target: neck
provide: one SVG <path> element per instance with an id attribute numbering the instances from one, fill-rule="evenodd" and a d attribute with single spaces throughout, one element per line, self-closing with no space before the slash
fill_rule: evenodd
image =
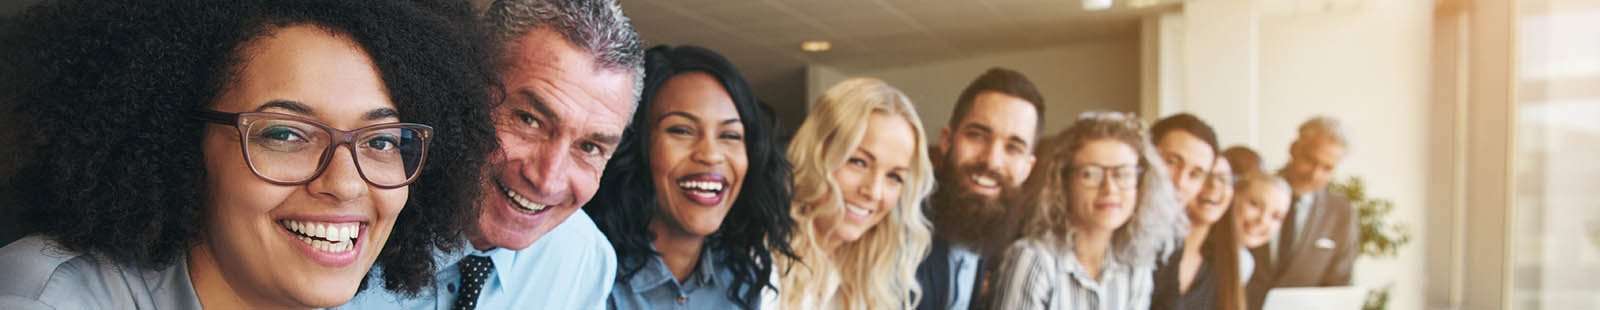
<path id="1" fill-rule="evenodd" d="M 844 245 L 844 240 L 834 237 L 830 234 L 822 237 L 819 241 L 818 245 L 824 250 L 828 253 L 835 253 Z"/>
<path id="2" fill-rule="evenodd" d="M 706 237 L 690 234 L 681 230 L 671 229 L 662 221 L 661 216 L 657 216 L 651 221 L 650 228 L 655 235 L 653 243 L 663 262 L 672 273 L 679 283 L 685 282 L 692 274 L 699 261 Z"/>
<path id="3" fill-rule="evenodd" d="M 1184 256 L 1189 256 L 1192 254 L 1198 255 L 1213 223 L 1205 223 L 1193 222 L 1190 231 L 1185 240 L 1184 249 Z"/>
<path id="4" fill-rule="evenodd" d="M 191 283 L 202 308 L 227 309 L 235 309 L 281 307 L 281 306 L 250 302 L 246 300 L 247 296 L 242 296 L 242 292 L 235 290 L 223 275 L 215 258 L 206 244 L 202 243 L 190 250 L 186 261 Z"/>
<path id="5" fill-rule="evenodd" d="M 468 233 L 468 238 L 469 242 L 474 249 L 481 251 L 486 251 L 494 248 L 493 244 L 488 241 L 483 235 L 475 230 Z"/>
<path id="6" fill-rule="evenodd" d="M 1109 230 L 1086 229 L 1074 232 L 1073 239 L 1073 249 L 1076 257 L 1082 266 L 1083 265 L 1092 278 L 1098 279 L 1100 268 L 1108 250 L 1112 236 L 1113 231 Z"/>

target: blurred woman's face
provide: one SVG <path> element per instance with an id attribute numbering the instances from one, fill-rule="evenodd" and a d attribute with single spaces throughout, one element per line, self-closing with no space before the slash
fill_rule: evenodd
<path id="1" fill-rule="evenodd" d="M 1200 225 L 1209 225 L 1218 221 L 1230 205 L 1234 194 L 1232 182 L 1232 170 L 1228 160 L 1219 157 L 1212 167 L 1201 191 L 1187 206 L 1187 214 L 1192 224 Z"/>
<path id="2" fill-rule="evenodd" d="M 1278 234 L 1289 207 L 1289 191 L 1264 182 L 1257 182 L 1246 188 L 1241 189 L 1236 200 L 1241 223 L 1241 243 L 1248 248 L 1254 248 L 1265 244 Z"/>
<path id="3" fill-rule="evenodd" d="M 891 213 L 898 203 L 905 182 L 913 177 L 911 167 L 915 154 L 915 133 L 906 118 L 884 112 L 873 112 L 868 118 L 865 133 L 859 146 L 850 152 L 843 164 L 832 171 L 832 176 L 838 184 L 841 198 L 845 204 L 841 209 L 818 218 L 816 224 L 819 231 L 830 233 L 830 237 L 849 242 L 857 240 Z"/>
<path id="4" fill-rule="evenodd" d="M 408 196 L 408 188 L 383 189 L 373 186 L 360 176 L 347 144 L 337 147 L 322 174 L 305 185 L 275 185 L 254 174 L 242 153 L 240 132 L 227 126 L 208 125 L 203 140 L 208 198 L 206 232 L 202 245 L 191 252 L 191 268 L 214 268 L 241 301 L 261 307 L 334 307 L 349 301 L 379 254 Z M 212 108 L 224 112 L 273 112 L 303 117 L 345 131 L 377 124 L 398 122 L 397 114 L 370 58 L 350 39 L 313 26 L 290 26 L 248 43 L 243 53 L 248 53 L 235 81 L 217 99 Z M 307 133 L 285 126 L 250 130 L 251 143 L 290 143 L 307 139 Z M 271 162 L 255 162 L 258 168 Z M 361 149 L 372 146 L 361 142 Z"/>
<path id="5" fill-rule="evenodd" d="M 1070 187 L 1069 204 L 1079 223 L 1075 223 L 1087 229 L 1109 232 L 1114 230 L 1126 223 L 1133 213 L 1137 203 L 1139 167 L 1139 158 L 1134 148 L 1128 144 L 1113 138 L 1102 138 L 1088 141 L 1075 154 L 1068 174 Z"/>
<path id="6" fill-rule="evenodd" d="M 647 135 L 649 141 L 651 173 L 660 213 L 652 219 L 652 229 L 664 229 L 670 232 L 704 237 L 717 231 L 739 194 L 748 164 L 745 143 L 745 129 L 733 101 L 715 77 L 700 71 L 671 76 L 661 87 L 652 103 L 650 114 L 651 128 Z"/>

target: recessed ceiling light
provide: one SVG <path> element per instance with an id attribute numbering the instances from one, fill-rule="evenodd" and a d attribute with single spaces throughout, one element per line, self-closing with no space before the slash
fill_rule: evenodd
<path id="1" fill-rule="evenodd" d="M 802 42 L 801 47 L 802 50 L 808 52 L 819 52 L 828 51 L 831 47 L 831 43 L 827 41 L 823 40 L 811 40 Z"/>
<path id="2" fill-rule="evenodd" d="M 1092 11 L 1105 10 L 1111 8 L 1113 4 L 1113 0 L 1082 0 L 1082 6 L 1084 10 Z"/>

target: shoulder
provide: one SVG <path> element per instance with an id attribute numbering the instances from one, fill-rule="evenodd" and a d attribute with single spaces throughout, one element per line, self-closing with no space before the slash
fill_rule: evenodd
<path id="1" fill-rule="evenodd" d="M 1321 190 L 1319 199 L 1327 206 L 1332 207 L 1332 210 L 1343 212 L 1348 212 L 1352 210 L 1352 205 L 1349 199 L 1341 194 L 1331 190 L 1331 187 L 1326 187 Z"/>
<path id="2" fill-rule="evenodd" d="M 548 233 L 535 243 L 534 247 L 541 248 L 553 247 L 563 250 L 603 250 L 607 252 L 614 253 L 612 246 L 590 216 L 584 210 L 580 209 L 573 213 L 570 217 Z"/>
<path id="3" fill-rule="evenodd" d="M 94 256 L 66 250 L 50 239 L 38 236 L 30 236 L 16 241 L 0 249 L 0 284 L 0 304 L 8 308 L 40 309 L 63 308 L 90 308 L 111 306 L 110 302 L 96 296 L 104 297 L 109 290 L 108 285 L 137 279 L 113 279 L 113 277 L 123 277 L 123 267 L 98 259 Z"/>
<path id="4" fill-rule="evenodd" d="M 1053 238 L 1045 237 L 1046 238 L 1029 237 L 1013 242 L 1002 255 L 1002 260 L 1005 264 L 1010 265 L 1014 268 L 1026 269 L 1031 268 L 1040 268 L 1053 269 L 1057 258 L 1064 256 L 1058 250 Z"/>

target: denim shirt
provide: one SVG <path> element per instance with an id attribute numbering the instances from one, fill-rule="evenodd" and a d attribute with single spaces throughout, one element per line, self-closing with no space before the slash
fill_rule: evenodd
<path id="1" fill-rule="evenodd" d="M 717 266 L 715 257 L 721 257 L 714 254 L 709 249 L 703 250 L 693 274 L 683 283 L 679 283 L 658 254 L 643 260 L 645 265 L 626 281 L 619 280 L 613 287 L 608 308 L 613 309 L 739 309 L 739 304 L 728 298 L 728 288 L 734 283 L 732 271 Z M 619 276 L 624 270 L 618 270 Z"/>

